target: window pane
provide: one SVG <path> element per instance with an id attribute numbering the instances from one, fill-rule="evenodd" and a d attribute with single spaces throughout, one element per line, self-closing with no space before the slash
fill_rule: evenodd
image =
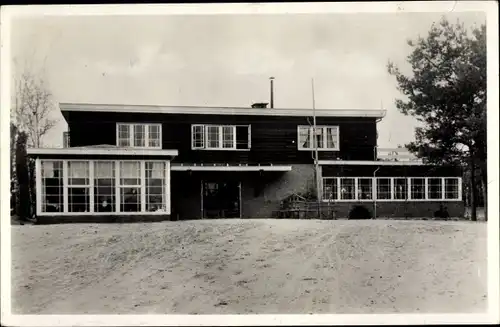
<path id="1" fill-rule="evenodd" d="M 313 127 L 313 134 L 315 135 L 314 140 L 315 142 L 314 147 L 316 146 L 319 148 L 324 148 L 323 133 L 323 128 L 318 127 L 318 128 L 315 129 L 315 133 Z"/>
<path id="2" fill-rule="evenodd" d="M 459 182 L 460 182 L 458 178 L 446 178 L 445 181 L 445 199 L 459 199 Z"/>
<path id="3" fill-rule="evenodd" d="M 160 147 L 161 144 L 160 139 L 160 125 L 149 125 L 148 128 L 148 146 L 151 147 Z"/>
<path id="4" fill-rule="evenodd" d="M 69 212 L 89 212 L 89 187 L 68 187 L 68 206 Z"/>
<path id="5" fill-rule="evenodd" d="M 441 199 L 442 197 L 442 179 L 440 178 L 429 178 L 428 180 L 429 194 L 428 198 L 431 199 Z"/>
<path id="6" fill-rule="evenodd" d="M 94 195 L 94 207 L 95 212 L 115 212 L 115 179 L 104 178 L 100 178 L 95 180 Z"/>
<path id="7" fill-rule="evenodd" d="M 94 208 L 95 212 L 115 212 L 115 174 L 114 165 L 115 163 L 111 161 L 107 162 L 97 161 L 94 168 L 95 177 L 94 184 Z"/>
<path id="8" fill-rule="evenodd" d="M 223 126 L 222 128 L 223 138 L 223 148 L 233 148 L 234 146 L 234 132 L 232 127 L 227 126 Z"/>
<path id="9" fill-rule="evenodd" d="M 166 210 L 165 199 L 165 162 L 146 162 L 146 211 L 162 211 Z"/>
<path id="10" fill-rule="evenodd" d="M 193 148 L 203 148 L 204 146 L 204 126 L 198 125 L 197 126 L 193 126 Z"/>
<path id="11" fill-rule="evenodd" d="M 299 129 L 299 143 L 302 148 L 306 148 L 307 149 L 311 148 L 310 139 L 310 133 L 309 135 L 310 128 L 305 126 L 300 126 Z"/>
<path id="12" fill-rule="evenodd" d="M 394 199 L 402 200 L 406 200 L 408 196 L 407 179 L 405 178 L 395 178 L 394 181 Z"/>
<path id="13" fill-rule="evenodd" d="M 130 146 L 130 125 L 125 124 L 122 124 L 118 125 L 118 146 L 122 147 L 126 147 Z"/>
<path id="14" fill-rule="evenodd" d="M 387 199 L 391 199 L 391 186 L 390 179 L 388 178 L 378 178 L 376 179 L 377 185 L 377 199 L 382 199 L 380 200 Z"/>
<path id="15" fill-rule="evenodd" d="M 418 200 L 425 199 L 425 179 L 423 178 L 411 178 L 411 199 Z"/>
<path id="16" fill-rule="evenodd" d="M 62 161 L 46 161 L 41 161 L 42 179 L 42 207 L 42 212 L 63 212 L 63 176 Z"/>
<path id="17" fill-rule="evenodd" d="M 327 137 L 326 141 L 327 141 L 326 147 L 330 149 L 336 149 L 337 147 L 338 139 L 337 141 L 338 136 L 337 129 L 336 127 L 329 127 L 325 130 L 327 130 Z"/>
<path id="18" fill-rule="evenodd" d="M 323 181 L 323 199 L 328 200 L 338 200 L 337 178 L 325 178 Z"/>
<path id="19" fill-rule="evenodd" d="M 219 140 L 219 128 L 216 126 L 208 126 L 207 129 L 207 143 L 208 141 L 207 147 L 210 148 L 218 148 L 220 147 Z"/>
<path id="20" fill-rule="evenodd" d="M 98 178 L 114 178 L 114 162 L 110 161 L 102 162 L 104 161 L 96 161 L 94 165 L 95 165 L 94 169 L 95 177 Z"/>
<path id="21" fill-rule="evenodd" d="M 354 200 L 355 198 L 355 179 L 353 178 L 342 178 L 340 179 L 341 183 L 341 199 L 346 200 Z"/>
<path id="22" fill-rule="evenodd" d="M 370 178 L 359 178 L 358 181 L 358 199 L 363 200 L 372 199 L 372 179 Z"/>
<path id="23" fill-rule="evenodd" d="M 120 190 L 120 211 L 125 212 L 141 212 L 141 196 L 140 187 L 121 187 Z"/>
<path id="24" fill-rule="evenodd" d="M 134 146 L 139 147 L 145 147 L 145 125 L 138 124 L 134 126 Z"/>
<path id="25" fill-rule="evenodd" d="M 140 162 L 138 161 L 132 161 L 128 162 L 120 162 L 120 181 L 121 185 L 141 185 L 140 180 L 141 176 L 140 169 Z"/>
<path id="26" fill-rule="evenodd" d="M 85 161 L 68 161 L 68 185 L 89 185 L 89 162 Z"/>

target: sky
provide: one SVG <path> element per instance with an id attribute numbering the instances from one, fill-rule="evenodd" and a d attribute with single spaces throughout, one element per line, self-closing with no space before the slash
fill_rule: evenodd
<path id="1" fill-rule="evenodd" d="M 94 103 L 248 107 L 255 102 L 269 102 L 269 76 L 275 77 L 274 107 L 287 108 L 312 108 L 311 79 L 314 79 L 316 109 L 387 109 L 387 115 L 378 125 L 378 147 L 393 147 L 413 141 L 416 119 L 400 114 L 393 103 L 401 96 L 394 77 L 388 74 L 386 66 L 389 59 L 406 71 L 410 71 L 406 59 L 411 50 L 406 40 L 426 35 L 433 22 L 437 22 L 444 16 L 453 22 L 460 19 L 467 27 L 485 23 L 485 14 L 477 12 L 414 13 L 299 14 L 111 16 L 45 16 L 13 19 L 11 27 L 11 56 L 21 65 L 27 65 L 46 80 L 55 102 L 75 102 Z M 44 146 L 58 147 L 62 145 L 62 133 L 67 126 L 56 104 L 52 115 L 60 121 L 44 140 Z"/>

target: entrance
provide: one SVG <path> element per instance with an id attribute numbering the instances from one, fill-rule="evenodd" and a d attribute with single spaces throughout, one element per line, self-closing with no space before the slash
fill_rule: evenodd
<path id="1" fill-rule="evenodd" d="M 202 181 L 202 218 L 241 218 L 241 183 L 232 181 L 217 182 L 211 181 Z"/>

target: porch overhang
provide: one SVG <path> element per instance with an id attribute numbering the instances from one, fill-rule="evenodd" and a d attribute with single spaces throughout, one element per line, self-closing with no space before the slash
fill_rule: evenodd
<path id="1" fill-rule="evenodd" d="M 95 158 L 102 157 L 108 157 L 112 156 L 119 157 L 163 157 L 170 160 L 178 155 L 178 150 L 152 149 L 127 148 L 115 147 L 93 147 L 88 147 L 53 148 L 35 148 L 27 149 L 27 154 L 36 157 L 79 157 L 91 157 Z"/>
<path id="2" fill-rule="evenodd" d="M 219 165 L 205 165 L 183 164 L 171 164 L 171 171 L 213 171 L 222 172 L 226 171 L 239 172 L 257 172 L 261 171 L 278 172 L 287 172 L 292 170 L 292 165 Z"/>

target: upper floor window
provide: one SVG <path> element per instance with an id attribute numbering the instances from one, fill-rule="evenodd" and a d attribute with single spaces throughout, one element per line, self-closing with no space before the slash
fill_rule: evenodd
<path id="1" fill-rule="evenodd" d="M 250 142 L 251 138 L 250 131 L 250 125 L 192 125 L 191 138 L 192 149 L 224 150 L 241 150 L 250 149 Z"/>
<path id="2" fill-rule="evenodd" d="M 120 147 L 134 147 L 157 148 L 161 148 L 161 124 L 147 124 L 125 123 L 117 123 L 117 145 Z"/>
<path id="3" fill-rule="evenodd" d="M 339 151 L 339 126 L 316 126 L 315 130 L 313 126 L 298 126 L 298 150 L 314 150 L 317 145 L 318 150 L 322 150 Z"/>

